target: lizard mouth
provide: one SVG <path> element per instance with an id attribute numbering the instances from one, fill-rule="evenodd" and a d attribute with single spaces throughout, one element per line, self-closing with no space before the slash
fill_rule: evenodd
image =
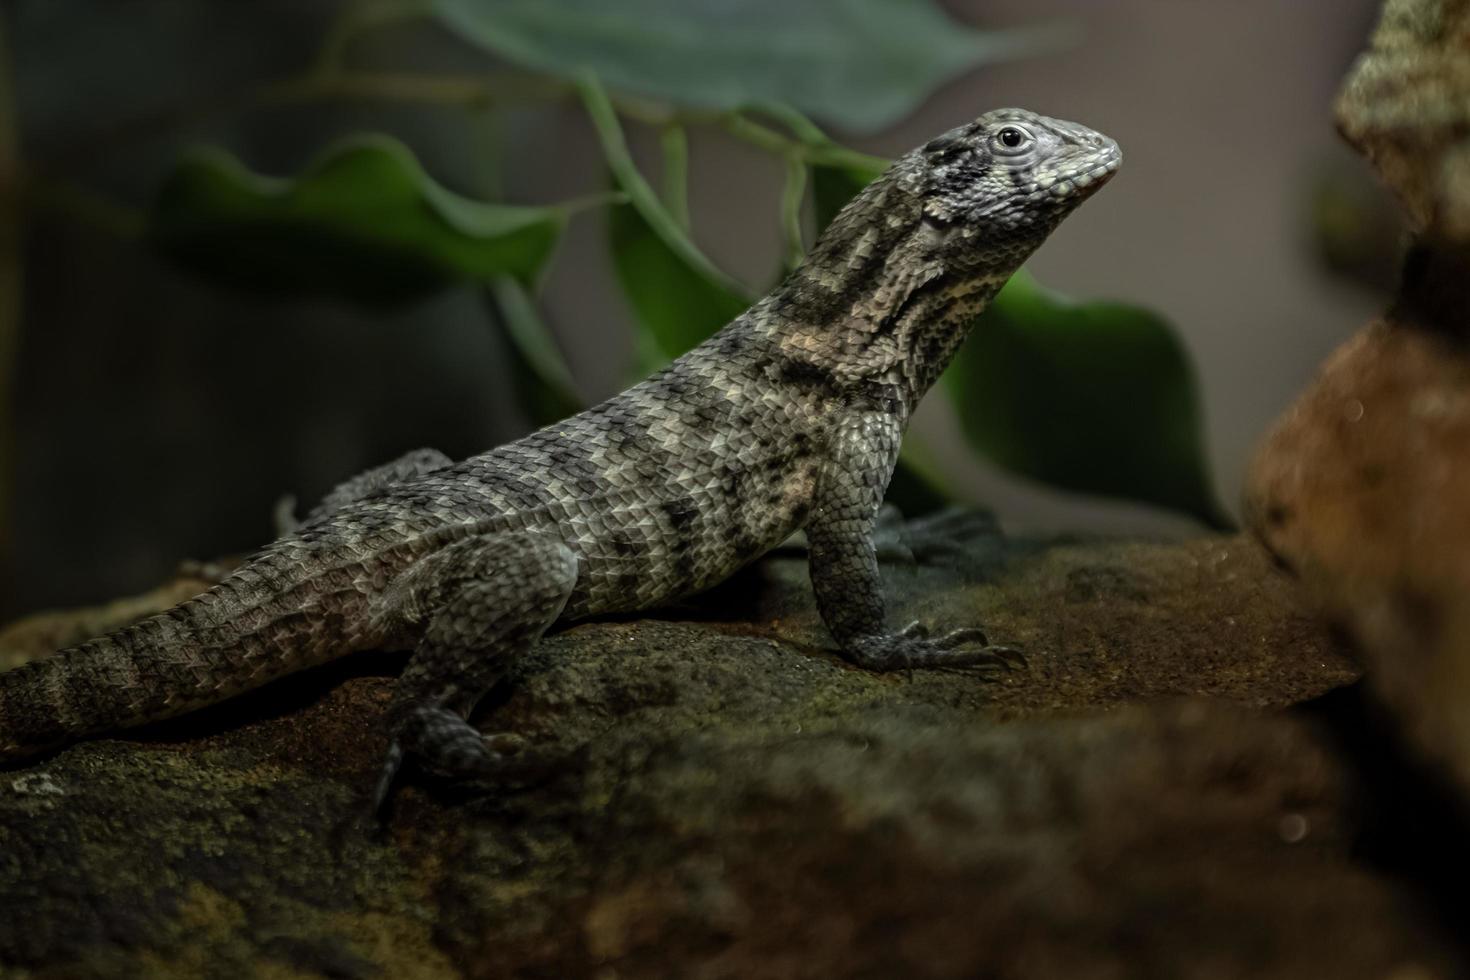
<path id="1" fill-rule="evenodd" d="M 1047 189 L 1053 197 L 1080 200 L 1090 196 L 1108 182 L 1117 172 L 1121 165 L 1121 152 L 1115 143 L 1108 141 L 1107 145 L 1085 166 L 1068 178 L 1057 181 Z"/>

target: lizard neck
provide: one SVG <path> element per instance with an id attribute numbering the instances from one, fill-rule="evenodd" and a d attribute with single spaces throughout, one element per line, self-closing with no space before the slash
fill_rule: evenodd
<path id="1" fill-rule="evenodd" d="M 877 262 L 866 261 L 860 242 L 840 257 L 814 255 L 776 290 L 746 313 L 750 329 L 764 335 L 788 359 L 831 377 L 837 386 L 863 386 L 875 382 L 898 387 L 910 413 L 948 365 L 979 315 L 1032 249 L 1007 245 L 996 248 L 971 246 L 964 262 L 937 259 L 933 239 L 956 232 L 919 223 L 896 237 Z"/>
<path id="2" fill-rule="evenodd" d="M 945 288 L 937 289 L 914 306 L 901 328 L 905 355 L 901 360 L 904 388 L 911 411 L 941 376 L 974 326 L 977 319 L 1012 273 L 1005 269 L 981 277 L 966 279 Z"/>
<path id="3" fill-rule="evenodd" d="M 759 333 L 785 367 L 804 377 L 826 379 L 839 394 L 879 384 L 912 409 L 948 365 L 980 311 L 1064 217 L 1111 177 L 1121 162 L 1116 143 L 1078 125 L 1009 108 L 989 113 L 904 155 L 854 197 L 819 235 L 805 263 L 746 315 L 738 330 Z"/>
<path id="4" fill-rule="evenodd" d="M 806 260 L 771 294 L 746 313 L 748 328 L 765 335 L 786 359 L 832 378 L 836 386 L 897 385 L 910 411 L 941 375 L 983 308 L 1075 203 L 1056 205 L 1049 195 L 1038 198 L 1016 174 L 967 188 L 963 199 L 943 193 L 942 168 L 918 152 L 900 160 L 882 177 L 867 186 L 835 217 L 813 246 Z"/>

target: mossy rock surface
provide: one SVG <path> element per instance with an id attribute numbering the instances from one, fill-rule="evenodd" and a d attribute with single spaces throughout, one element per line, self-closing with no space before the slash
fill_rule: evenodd
<path id="1" fill-rule="evenodd" d="M 654 617 L 582 624 L 546 640 L 480 713 L 484 728 L 520 731 L 554 767 L 515 786 L 475 794 L 411 775 L 398 792 L 386 830 L 374 836 L 354 820 L 384 749 L 380 720 L 400 658 L 373 654 L 294 677 L 238 701 L 131 736 L 83 744 L 0 777 L 0 976 L 335 977 L 1327 976 L 1450 975 L 1463 965 L 1417 889 L 1363 858 L 1359 767 L 1313 705 L 1356 678 L 1255 549 L 1240 538 L 1211 538 L 1178 544 L 1037 542 L 988 538 L 948 565 L 886 568 L 896 618 L 959 625 L 978 621 L 1031 657 L 1026 672 L 869 675 L 837 659 L 815 613 L 800 555 L 771 557 L 716 592 Z"/>

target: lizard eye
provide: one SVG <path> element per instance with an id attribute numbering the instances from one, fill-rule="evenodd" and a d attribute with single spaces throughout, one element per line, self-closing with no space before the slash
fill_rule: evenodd
<path id="1" fill-rule="evenodd" d="M 1025 130 L 1015 126 L 1006 126 L 998 131 L 995 136 L 995 140 L 1001 149 L 1014 151 L 1030 143 L 1032 138 Z"/>

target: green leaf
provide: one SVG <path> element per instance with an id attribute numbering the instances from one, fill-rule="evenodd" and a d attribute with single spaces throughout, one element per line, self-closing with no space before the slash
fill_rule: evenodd
<path id="1" fill-rule="evenodd" d="M 710 278 L 667 245 L 632 204 L 619 205 L 609 210 L 610 245 L 617 277 L 643 332 L 651 338 L 658 353 L 671 360 L 697 345 L 746 309 L 749 304 L 745 296 Z"/>
<path id="2" fill-rule="evenodd" d="M 570 371 L 525 287 L 511 276 L 501 276 L 489 285 L 487 293 L 508 346 L 510 377 L 517 394 L 517 402 L 526 409 L 535 425 L 542 426 L 564 419 L 586 407 L 577 393 Z"/>
<path id="3" fill-rule="evenodd" d="M 885 501 L 894 505 L 907 518 L 919 517 L 945 507 L 961 497 L 930 461 L 930 450 L 917 433 L 910 432 L 905 437 L 901 446 L 900 455 L 884 495 Z"/>
<path id="4" fill-rule="evenodd" d="M 971 444 L 1008 470 L 1066 489 L 1156 504 L 1195 516 L 1212 527 L 1227 528 L 1232 523 L 1213 495 L 1204 453 L 1200 410 L 1190 360 L 1167 322 L 1146 310 L 1113 303 L 1074 303 L 1041 287 L 1024 271 L 1014 276 L 979 319 L 943 380 Z"/>
<path id="5" fill-rule="evenodd" d="M 969 69 L 1054 46 L 1060 35 L 1054 30 L 979 31 L 953 21 L 931 0 L 657 0 L 432 0 L 431 8 L 441 22 L 464 39 L 524 68 L 574 79 L 590 69 L 614 90 L 682 105 L 715 110 L 735 110 L 758 103 L 787 103 L 852 131 L 876 131 L 908 115 L 936 88 Z"/>
<path id="6" fill-rule="evenodd" d="M 567 218 L 569 207 L 519 207 L 478 202 L 450 192 L 428 176 L 405 145 L 383 136 L 357 136 L 332 147 L 298 177 L 284 179 L 257 175 L 223 150 L 210 148 L 186 156 L 167 180 L 149 217 L 153 245 L 176 263 L 207 277 L 257 290 L 290 293 L 329 293 L 372 304 L 412 300 L 460 279 L 488 283 L 503 275 L 531 284 L 549 259 Z"/>
<path id="7" fill-rule="evenodd" d="M 797 155 L 793 154 L 786 157 L 785 178 L 780 205 L 780 220 L 785 242 L 783 262 L 786 270 L 794 270 L 805 258 L 805 245 L 802 226 L 803 206 L 809 179 L 807 167 Z"/>
<path id="8" fill-rule="evenodd" d="M 638 170 L 628 150 L 616 113 L 596 78 L 583 75 L 577 87 L 598 136 L 607 164 L 628 202 L 609 209 L 609 236 L 616 274 L 640 326 L 639 359 L 642 367 L 657 367 L 658 353 L 667 358 L 676 357 L 699 343 L 747 308 L 750 301 L 740 284 L 720 271 L 694 244 L 679 221 L 664 206 Z"/>
<path id="9" fill-rule="evenodd" d="M 879 176 L 882 171 L 876 168 L 813 166 L 811 170 L 811 187 L 816 227 L 819 235 L 846 203 L 868 184 Z"/>
<path id="10" fill-rule="evenodd" d="M 665 127 L 659 135 L 663 160 L 660 199 L 665 209 L 680 228 L 687 232 L 691 225 L 688 200 L 688 138 L 683 126 L 671 125 Z"/>
<path id="11" fill-rule="evenodd" d="M 732 295 L 740 295 L 743 291 L 739 283 L 719 270 L 697 247 L 677 218 L 669 213 L 633 161 L 614 108 L 605 91 L 594 75 L 583 75 L 578 81 L 578 92 L 599 139 L 604 157 L 618 186 L 652 232 L 673 252 L 680 262 L 703 279 Z"/>

